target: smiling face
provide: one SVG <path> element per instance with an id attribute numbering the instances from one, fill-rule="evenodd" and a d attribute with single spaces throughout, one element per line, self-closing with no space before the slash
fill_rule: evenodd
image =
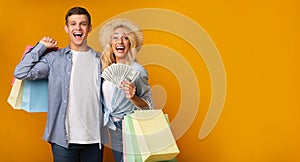
<path id="1" fill-rule="evenodd" d="M 116 60 L 117 63 L 125 59 L 128 54 L 129 49 L 130 51 L 130 40 L 127 34 L 126 34 L 127 32 L 125 28 L 123 27 L 119 27 L 115 29 L 111 39 L 111 47 L 115 56 Z"/>
<path id="2" fill-rule="evenodd" d="M 72 15 L 68 17 L 68 22 L 65 28 L 66 33 L 68 33 L 70 40 L 70 47 L 72 50 L 81 51 L 86 51 L 88 50 L 87 43 L 87 39 L 88 33 L 92 30 L 92 26 L 90 24 L 89 26 L 88 18 L 87 16 L 82 14 L 83 15 Z"/>

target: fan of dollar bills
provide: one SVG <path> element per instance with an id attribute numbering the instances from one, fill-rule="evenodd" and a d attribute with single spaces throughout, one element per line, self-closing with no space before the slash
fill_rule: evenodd
<path id="1" fill-rule="evenodd" d="M 125 80 L 130 82 L 134 81 L 134 80 L 138 74 L 138 71 L 134 70 L 131 66 L 125 64 L 117 63 L 116 64 L 112 64 L 106 68 L 104 70 L 101 75 L 101 77 L 115 85 L 117 87 L 119 87 L 121 83 L 121 82 Z"/>

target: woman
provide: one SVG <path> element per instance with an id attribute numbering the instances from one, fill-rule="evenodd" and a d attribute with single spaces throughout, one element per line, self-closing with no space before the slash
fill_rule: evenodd
<path id="1" fill-rule="evenodd" d="M 102 65 L 102 71 L 112 64 L 117 63 L 127 64 L 139 73 L 135 80 L 132 82 L 124 80 L 119 87 L 114 86 L 113 84 L 105 80 L 102 85 L 103 100 L 105 109 L 104 118 L 104 124 L 108 127 L 111 139 L 114 158 L 117 162 L 123 162 L 123 152 L 122 129 L 122 120 L 124 115 L 132 113 L 136 109 L 152 109 L 153 105 L 151 95 L 150 87 L 148 83 L 148 75 L 145 68 L 136 62 L 136 55 L 140 49 L 143 43 L 143 35 L 139 27 L 126 19 L 113 19 L 104 25 L 100 31 L 100 40 L 103 50 L 101 57 Z"/>

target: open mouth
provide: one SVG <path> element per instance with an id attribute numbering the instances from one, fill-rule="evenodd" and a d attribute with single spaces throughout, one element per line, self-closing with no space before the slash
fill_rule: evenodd
<path id="1" fill-rule="evenodd" d="M 77 32 L 73 33 L 74 37 L 76 38 L 80 38 L 84 35 L 82 34 L 84 33 Z"/>
<path id="2" fill-rule="evenodd" d="M 123 52 L 125 49 L 125 47 L 119 46 L 115 48 L 117 49 L 116 50 L 119 52 Z"/>

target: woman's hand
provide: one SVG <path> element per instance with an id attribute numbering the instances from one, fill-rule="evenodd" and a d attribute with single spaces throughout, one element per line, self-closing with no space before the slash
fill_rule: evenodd
<path id="1" fill-rule="evenodd" d="M 139 97 L 135 94 L 136 92 L 136 88 L 134 84 L 130 82 L 126 81 L 122 81 L 124 82 L 121 82 L 120 88 L 125 92 L 126 96 L 126 98 L 130 100 L 133 104 L 140 108 L 147 108 L 148 106 L 148 104 L 143 99 Z"/>
<path id="2" fill-rule="evenodd" d="M 136 89 L 136 88 L 132 82 L 126 81 L 122 81 L 120 87 L 124 92 L 125 92 L 126 96 L 127 99 L 131 99 L 135 97 Z"/>

